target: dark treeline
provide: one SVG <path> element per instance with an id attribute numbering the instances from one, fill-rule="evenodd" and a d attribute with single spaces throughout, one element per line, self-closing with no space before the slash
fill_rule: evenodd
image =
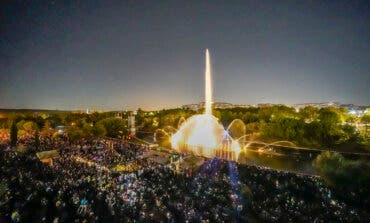
<path id="1" fill-rule="evenodd" d="M 353 150 L 363 151 L 368 148 L 369 142 L 368 131 L 364 128 L 356 128 L 356 123 L 370 123 L 370 114 L 366 113 L 363 117 L 358 117 L 350 114 L 346 109 L 330 107 L 324 108 L 319 108 L 308 106 L 297 111 L 296 109 L 282 105 L 276 105 L 265 107 L 251 107 L 243 108 L 239 107 L 230 109 L 216 109 L 212 112 L 226 128 L 234 119 L 241 119 L 244 123 L 244 133 L 253 135 L 253 139 L 268 141 L 283 140 L 292 141 L 297 145 L 315 148 L 332 149 L 347 147 Z M 118 112 L 94 112 L 90 114 L 73 112 L 37 113 L 33 113 L 28 111 L 23 113 L 9 113 L 4 117 L 0 119 L 0 130 L 10 132 L 10 127 L 14 121 L 17 127 L 19 136 L 29 133 L 34 133 L 37 129 L 41 134 L 54 130 L 58 126 L 66 126 L 66 132 L 71 140 L 78 140 L 83 138 L 107 136 L 115 138 L 122 137 L 128 134 L 127 117 L 130 113 L 128 112 L 121 112 L 119 118 L 114 117 Z M 169 126 L 176 128 L 187 118 L 202 111 L 195 112 L 190 110 L 178 109 L 170 109 L 150 112 L 139 109 L 135 117 L 136 121 L 136 128 L 138 137 L 150 136 L 154 133 L 156 129 L 163 129 Z"/>
<path id="2" fill-rule="evenodd" d="M 369 123 L 369 113 L 360 118 L 350 114 L 346 109 L 330 107 L 324 108 L 319 108 L 308 106 L 298 111 L 296 109 L 282 105 L 265 107 L 258 107 L 223 109 L 216 109 L 212 112 L 226 128 L 233 120 L 238 119 L 242 120 L 245 125 L 245 134 L 249 134 L 253 135 L 253 139 L 260 139 L 265 141 L 286 140 L 294 142 L 297 145 L 316 148 L 331 149 L 335 149 L 344 146 L 355 145 L 353 149 L 364 149 L 369 143 L 369 138 L 366 134 L 366 129 L 355 128 L 355 123 Z M 137 120 L 141 131 L 146 132 L 152 132 L 159 128 L 166 128 L 166 126 L 171 126 L 177 128 L 183 118 L 187 118 L 196 113 L 190 110 L 172 109 L 151 113 L 138 113 Z"/>
<path id="3" fill-rule="evenodd" d="M 246 134 L 258 133 L 257 137 L 263 140 L 269 141 L 278 140 L 288 140 L 293 142 L 298 145 L 310 147 L 330 149 L 346 143 L 358 143 L 356 144 L 366 143 L 367 137 L 355 128 L 355 123 L 363 122 L 367 121 L 367 116 L 360 118 L 350 115 L 346 109 L 330 107 L 320 109 L 315 107 L 309 106 L 297 111 L 293 108 L 281 105 L 279 106 L 252 108 L 238 108 L 223 110 L 218 110 L 214 113 L 221 120 L 224 125 L 228 125 L 233 119 L 241 119 L 246 125 Z"/>
<path id="4" fill-rule="evenodd" d="M 364 159 L 358 160 L 353 160 L 347 159 L 338 153 L 326 151 L 321 154 L 314 160 L 313 165 L 316 171 L 323 179 L 328 186 L 336 190 L 336 194 L 347 202 L 361 206 L 369 207 L 370 203 L 370 163 Z M 357 198 L 361 197 L 361 199 Z"/>

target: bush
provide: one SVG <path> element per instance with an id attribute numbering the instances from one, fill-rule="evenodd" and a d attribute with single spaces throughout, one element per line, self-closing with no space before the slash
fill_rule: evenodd
<path id="1" fill-rule="evenodd" d="M 350 189 L 354 191 L 359 191 L 363 193 L 368 196 L 370 191 L 370 166 L 368 162 L 361 160 L 355 161 L 344 158 L 340 153 L 326 151 L 321 154 L 314 160 L 313 165 L 315 169 L 322 177 L 326 183 L 330 186 L 341 189 Z"/>

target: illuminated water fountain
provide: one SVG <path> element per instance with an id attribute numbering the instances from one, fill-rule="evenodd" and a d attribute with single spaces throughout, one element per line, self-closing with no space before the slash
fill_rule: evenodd
<path id="1" fill-rule="evenodd" d="M 209 52 L 207 48 L 206 53 L 205 87 L 205 110 L 204 114 L 194 115 L 184 122 L 181 125 L 176 133 L 171 136 L 171 144 L 172 148 L 180 152 L 192 152 L 198 155 L 209 157 L 215 157 L 232 160 L 237 160 L 240 152 L 240 147 L 237 141 L 234 140 L 219 122 L 217 118 L 212 115 L 212 98 L 211 69 Z"/>
<path id="2" fill-rule="evenodd" d="M 274 153 L 268 150 L 275 146 L 287 146 L 292 148 L 296 145 L 289 141 L 278 141 L 270 143 L 255 140 L 254 134 L 246 134 L 246 127 L 244 122 L 240 119 L 233 120 L 225 130 L 216 117 L 212 115 L 212 89 L 210 57 L 207 49 L 206 51 L 205 89 L 205 110 L 204 114 L 195 115 L 185 120 L 185 118 L 181 117 L 176 128 L 171 126 L 167 126 L 156 130 L 154 133 L 154 141 L 159 143 L 163 146 L 170 146 L 174 149 L 180 152 L 191 152 L 197 155 L 208 157 L 218 157 L 218 158 L 238 161 L 238 157 L 242 151 L 245 155 L 248 150 L 252 152 L 265 153 L 267 152 L 271 154 Z"/>

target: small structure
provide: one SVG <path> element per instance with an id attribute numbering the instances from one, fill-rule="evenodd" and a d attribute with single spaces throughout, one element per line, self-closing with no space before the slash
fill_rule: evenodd
<path id="1" fill-rule="evenodd" d="M 37 152 L 36 155 L 42 163 L 46 163 L 52 166 L 53 164 L 53 160 L 51 159 L 58 157 L 59 157 L 59 152 L 56 150 L 48 150 L 50 151 Z"/>
<path id="2" fill-rule="evenodd" d="M 131 136 L 135 136 L 136 134 L 135 118 L 135 117 L 137 113 L 135 110 L 133 113 L 132 111 L 128 117 L 128 128 Z"/>
<path id="3" fill-rule="evenodd" d="M 114 117 L 120 119 L 124 118 L 123 117 L 122 113 L 120 112 L 116 112 L 118 113 L 115 113 Z"/>
<path id="4" fill-rule="evenodd" d="M 167 164 L 170 160 L 170 158 L 171 154 L 163 152 L 153 150 L 149 150 L 143 153 L 142 158 L 147 159 L 153 162 L 161 164 Z"/>

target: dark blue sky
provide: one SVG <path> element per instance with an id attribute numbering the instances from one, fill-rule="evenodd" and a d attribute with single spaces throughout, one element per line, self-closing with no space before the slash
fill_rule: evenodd
<path id="1" fill-rule="evenodd" d="M 0 107 L 6 108 L 93 109 L 133 109 L 139 107 L 147 109 L 157 109 L 202 101 L 204 89 L 204 49 L 209 47 L 213 68 L 214 90 L 215 100 L 241 104 L 266 103 L 288 103 L 338 101 L 345 103 L 370 104 L 370 1 L 260 1 L 106 1 L 13 1 L 1 2 L 0 18 Z"/>

